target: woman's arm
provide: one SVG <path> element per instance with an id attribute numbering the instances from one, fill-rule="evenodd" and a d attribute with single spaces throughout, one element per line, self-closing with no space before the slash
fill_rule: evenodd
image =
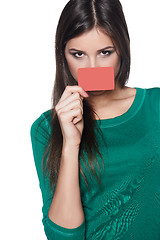
<path id="1" fill-rule="evenodd" d="M 78 164 L 78 149 L 72 149 L 68 146 L 63 146 L 63 147 L 59 172 L 57 183 L 53 190 L 54 195 L 52 196 L 50 188 L 49 179 L 45 175 L 45 181 L 43 177 L 43 172 L 41 167 L 42 159 L 48 139 L 50 135 L 50 127 L 49 122 L 45 115 L 41 114 L 39 118 L 35 120 L 31 127 L 30 131 L 32 147 L 35 165 L 39 181 L 39 185 L 41 190 L 43 202 L 43 206 L 42 210 L 43 214 L 43 220 L 44 230 L 48 240 L 85 240 L 85 220 L 84 216 L 80 197 L 79 180 L 78 173 L 79 175 Z M 37 131 L 37 127 L 41 121 L 42 121 Z"/>
<path id="2" fill-rule="evenodd" d="M 48 214 L 50 219 L 55 223 L 65 228 L 75 228 L 79 226 L 83 223 L 84 219 L 84 215 L 81 200 L 80 194 L 79 179 L 79 174 L 78 157 L 79 149 L 75 148 L 72 147 L 74 146 L 63 146 L 62 151 L 61 160 L 58 178 L 56 187 L 53 199 Z"/>

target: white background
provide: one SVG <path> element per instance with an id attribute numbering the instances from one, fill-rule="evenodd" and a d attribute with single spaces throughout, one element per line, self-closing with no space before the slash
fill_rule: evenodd
<path id="1" fill-rule="evenodd" d="M 30 138 L 30 127 L 34 120 L 39 117 L 41 113 L 51 108 L 51 97 L 55 74 L 55 59 L 54 50 L 55 34 L 56 28 L 60 14 L 65 5 L 68 1 L 63 0 L 59 1 L 48 0 L 44 1 L 40 0 L 4 0 L 0 2 L 0 72 L 1 92 L 0 96 L 1 110 L 1 122 L 0 126 L 1 146 L 1 171 L 0 175 L 1 191 L 0 203 L 1 223 L 0 239 L 9 239 L 26 240 L 30 239 L 39 240 L 46 240 L 43 230 L 42 219 L 42 199 L 32 153 Z M 132 60 L 130 77 L 127 86 L 147 88 L 156 87 L 160 87 L 160 78 L 159 74 L 160 66 L 160 40 L 159 27 L 160 17 L 158 0 L 140 0 L 128 1 L 121 1 L 125 14 L 131 40 L 131 56 Z"/>

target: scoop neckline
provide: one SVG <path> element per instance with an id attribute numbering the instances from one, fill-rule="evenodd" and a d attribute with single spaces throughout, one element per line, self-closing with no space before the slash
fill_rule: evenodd
<path id="1" fill-rule="evenodd" d="M 123 123 L 127 121 L 135 115 L 139 110 L 144 100 L 145 95 L 146 91 L 146 89 L 137 87 L 133 87 L 136 89 L 136 92 L 134 100 L 132 104 L 128 110 L 124 113 L 121 115 L 117 116 L 113 118 L 105 119 L 95 119 L 94 122 L 101 128 L 111 127 L 116 126 Z"/>

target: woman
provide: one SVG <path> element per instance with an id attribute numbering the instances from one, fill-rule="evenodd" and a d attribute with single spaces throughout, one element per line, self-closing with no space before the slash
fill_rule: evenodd
<path id="1" fill-rule="evenodd" d="M 43 222 L 46 235 L 49 240 L 56 239 L 91 239 L 121 239 L 125 240 L 134 239 L 143 239 L 147 240 L 154 239 L 160 239 L 160 165 L 160 114 L 159 110 L 160 96 L 160 87 L 146 89 L 137 87 L 133 88 L 125 86 L 129 77 L 130 67 L 130 40 L 121 3 L 117 0 L 70 0 L 63 10 L 58 23 L 56 34 L 56 74 L 53 92 L 53 104 L 52 109 L 45 112 L 31 125 L 31 138 L 34 158 L 43 198 Z M 77 73 L 79 68 L 90 68 L 93 67 L 114 67 L 115 86 L 114 90 L 96 91 L 90 91 L 86 93 L 82 87 L 78 86 Z"/>

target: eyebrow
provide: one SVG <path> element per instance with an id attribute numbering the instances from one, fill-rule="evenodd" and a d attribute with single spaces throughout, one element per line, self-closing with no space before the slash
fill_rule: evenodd
<path id="1" fill-rule="evenodd" d="M 107 49 L 114 48 L 114 46 L 108 46 L 102 49 L 97 50 L 97 52 L 103 51 Z M 71 51 L 75 51 L 84 52 L 82 50 L 74 49 L 76 48 L 72 48 L 68 50 Z"/>

